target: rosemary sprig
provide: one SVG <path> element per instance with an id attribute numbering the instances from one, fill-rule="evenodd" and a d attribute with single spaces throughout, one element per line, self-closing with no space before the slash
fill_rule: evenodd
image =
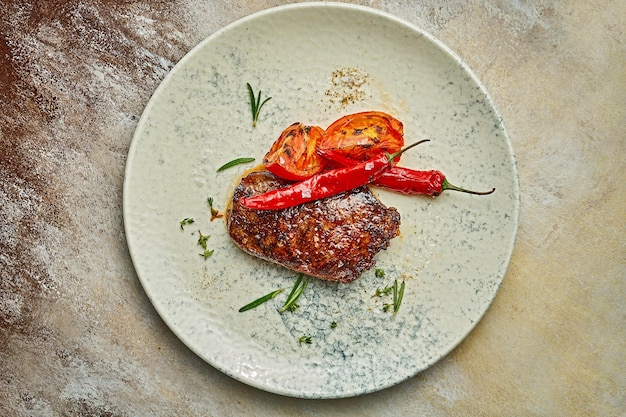
<path id="1" fill-rule="evenodd" d="M 253 126 L 257 126 L 256 125 L 260 111 L 264 104 L 272 98 L 270 97 L 266 98 L 265 100 L 261 102 L 261 91 L 260 89 L 257 96 L 255 99 L 255 95 L 251 86 L 249 83 L 246 83 L 249 95 L 251 107 L 252 114 Z"/>
<path id="2" fill-rule="evenodd" d="M 251 157 L 240 157 L 242 158 L 237 158 L 228 162 L 221 166 L 217 169 L 217 172 L 220 172 L 224 170 L 239 164 L 247 163 L 255 161 L 255 158 Z"/>
<path id="3" fill-rule="evenodd" d="M 276 290 L 265 295 L 247 304 L 239 309 L 239 312 L 243 312 L 249 310 L 258 306 L 268 301 L 273 298 L 284 290 L 283 288 Z"/>
<path id="4" fill-rule="evenodd" d="M 285 303 L 278 312 L 282 313 L 288 310 L 294 311 L 299 307 L 296 303 L 297 299 L 301 296 L 305 289 L 310 279 L 311 278 L 307 276 L 304 280 L 304 274 L 300 273 Z"/>

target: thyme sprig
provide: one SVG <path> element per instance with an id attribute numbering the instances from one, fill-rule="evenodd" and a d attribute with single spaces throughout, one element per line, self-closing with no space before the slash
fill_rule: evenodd
<path id="1" fill-rule="evenodd" d="M 299 337 L 298 341 L 301 346 L 303 343 L 308 344 L 312 344 L 312 337 L 307 335 L 302 335 L 304 336 Z"/>
<path id="2" fill-rule="evenodd" d="M 278 312 L 283 313 L 288 310 L 293 312 L 299 307 L 296 302 L 302 294 L 307 286 L 310 279 L 311 278 L 307 276 L 304 280 L 304 274 L 300 273 L 285 303 Z"/>
<path id="3" fill-rule="evenodd" d="M 214 251 L 209 249 L 208 248 L 207 242 L 210 237 L 209 235 L 203 235 L 199 229 L 198 231 L 199 235 L 198 242 L 196 243 L 202 247 L 203 251 L 203 252 L 198 255 L 203 256 L 205 260 L 206 259 L 212 255 Z"/>
<path id="4" fill-rule="evenodd" d="M 186 218 L 182 220 L 179 223 L 181 230 L 184 230 L 184 226 L 187 225 L 193 224 L 194 223 L 194 219 L 192 218 Z"/>
<path id="5" fill-rule="evenodd" d="M 270 97 L 266 98 L 265 100 L 261 101 L 261 90 L 259 90 L 258 95 L 255 97 L 254 91 L 249 83 L 246 83 L 249 95 L 251 107 L 253 124 L 254 128 L 256 126 L 260 111 L 264 104 L 272 98 Z"/>
<path id="6" fill-rule="evenodd" d="M 223 214 L 218 211 L 218 210 L 214 208 L 213 203 L 213 199 L 214 198 L 210 197 L 206 200 L 209 206 L 211 216 L 210 217 L 210 221 L 212 221 L 216 219 L 217 218 L 222 218 Z"/>
<path id="7" fill-rule="evenodd" d="M 375 293 L 372 297 L 372 298 L 376 297 L 380 297 L 385 296 L 390 294 L 393 289 L 392 287 L 388 286 L 387 286 L 383 288 L 377 288 Z"/>
<path id="8" fill-rule="evenodd" d="M 266 302 L 275 297 L 279 294 L 285 290 L 281 288 L 279 289 L 271 292 L 247 304 L 239 309 L 239 312 L 243 312 L 254 308 Z"/>

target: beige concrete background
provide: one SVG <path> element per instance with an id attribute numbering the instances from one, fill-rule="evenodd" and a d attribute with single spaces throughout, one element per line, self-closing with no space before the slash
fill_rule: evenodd
<path id="1" fill-rule="evenodd" d="M 626 2 L 479 0 L 425 1 L 354 1 L 390 12 L 431 32 L 459 54 L 485 83 L 502 115 L 511 137 L 519 165 L 522 201 L 519 232 L 510 268 L 490 310 L 469 337 L 446 358 L 416 377 L 390 389 L 362 397 L 329 401 L 297 400 L 262 392 L 226 377 L 193 355 L 163 324 L 139 285 L 126 247 L 122 221 L 122 187 L 126 154 L 136 123 L 150 95 L 173 65 L 194 45 L 229 22 L 284 1 L 215 2 L 195 0 L 162 2 L 139 0 L 0 0 L 0 416 L 533 416 L 619 416 L 626 408 L 626 242 L 626 34 Z"/>

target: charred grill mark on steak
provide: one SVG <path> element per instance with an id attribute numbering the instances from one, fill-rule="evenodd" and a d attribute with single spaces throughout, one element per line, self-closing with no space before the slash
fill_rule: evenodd
<path id="1" fill-rule="evenodd" d="M 395 208 L 387 208 L 372 193 L 368 187 L 361 187 L 335 196 L 280 210 L 251 210 L 236 203 L 240 198 L 287 186 L 289 182 L 281 179 L 266 171 L 255 171 L 244 177 L 234 191 L 233 198 L 227 214 L 227 228 L 232 239 L 243 251 L 265 260 L 279 264 L 289 269 L 330 281 L 351 282 L 375 264 L 374 257 L 379 251 L 388 247 L 391 239 L 399 234 L 400 216 Z"/>

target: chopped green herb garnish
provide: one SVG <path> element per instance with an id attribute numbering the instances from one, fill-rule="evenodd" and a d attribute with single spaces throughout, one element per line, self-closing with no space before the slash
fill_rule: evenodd
<path id="1" fill-rule="evenodd" d="M 202 256 L 206 259 L 211 256 L 214 252 L 214 250 L 209 250 L 207 244 L 207 242 L 210 237 L 209 235 L 203 235 L 199 229 L 198 234 L 199 232 L 199 237 L 197 242 L 199 246 L 201 246 L 203 250 L 204 251 L 198 255 Z"/>
<path id="2" fill-rule="evenodd" d="M 379 278 L 383 278 L 385 275 L 385 271 L 383 269 L 377 268 L 375 270 L 375 277 Z"/>
<path id="3" fill-rule="evenodd" d="M 251 157 L 240 157 L 242 158 L 237 158 L 228 162 L 221 166 L 217 169 L 217 172 L 220 172 L 231 167 L 241 164 L 245 163 L 249 163 L 255 161 L 255 158 Z"/>
<path id="4" fill-rule="evenodd" d="M 305 289 L 310 279 L 311 278 L 307 276 L 303 281 L 304 274 L 300 273 L 290 293 L 286 302 L 278 312 L 282 313 L 288 310 L 294 311 L 299 307 L 296 303 L 297 299 L 301 296 Z"/>
<path id="5" fill-rule="evenodd" d="M 392 291 L 393 295 L 393 303 L 383 303 L 383 311 L 388 312 L 392 307 L 395 314 L 398 311 L 402 302 L 404 292 L 405 288 L 405 281 L 402 281 L 399 287 L 397 278 L 391 287 L 388 286 L 382 289 L 377 289 L 375 295 L 371 297 L 388 296 Z"/>
<path id="6" fill-rule="evenodd" d="M 192 218 L 186 218 L 182 220 L 179 223 L 181 230 L 184 230 L 184 226 L 187 225 L 193 224 L 194 223 L 194 219 Z"/>
<path id="7" fill-rule="evenodd" d="M 198 242 L 197 242 L 203 249 L 207 249 L 207 242 L 210 237 L 209 235 L 204 235 L 200 232 L 202 231 L 198 231 L 199 235 Z"/>
<path id="8" fill-rule="evenodd" d="M 311 336 L 305 335 L 304 335 L 300 337 L 299 338 L 298 340 L 300 345 L 304 344 L 303 343 L 307 344 L 311 344 L 312 343 L 312 339 Z"/>
<path id="9" fill-rule="evenodd" d="M 239 309 L 239 312 L 243 312 L 249 310 L 258 306 L 268 301 L 273 298 L 284 290 L 284 289 L 281 288 L 265 295 L 255 300 L 244 306 Z"/>
<path id="10" fill-rule="evenodd" d="M 253 126 L 256 126 L 260 111 L 264 104 L 272 98 L 270 96 L 261 102 L 261 91 L 260 89 L 256 98 L 250 83 L 246 83 L 249 95 L 250 102 L 252 114 Z"/>
<path id="11" fill-rule="evenodd" d="M 338 325 L 336 321 L 333 321 L 331 324 L 331 329 L 335 329 L 337 326 Z"/>
<path id="12" fill-rule="evenodd" d="M 381 289 L 379 288 L 377 288 L 375 294 L 371 297 L 380 297 L 385 296 L 390 294 L 393 289 L 392 287 L 387 286 Z"/>

